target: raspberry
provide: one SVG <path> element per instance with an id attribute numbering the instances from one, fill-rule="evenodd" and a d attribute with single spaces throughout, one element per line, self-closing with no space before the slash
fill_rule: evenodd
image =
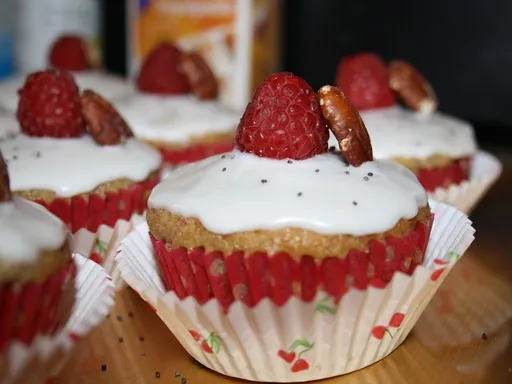
<path id="1" fill-rule="evenodd" d="M 75 71 L 86 70 L 89 66 L 89 61 L 86 46 L 82 38 L 75 36 L 66 36 L 61 37 L 55 41 L 50 51 L 49 60 L 51 66 L 62 70 Z"/>
<path id="2" fill-rule="evenodd" d="M 23 86 L 19 91 L 20 98 L 18 103 L 17 116 L 22 132 L 30 136 L 69 137 L 79 137 L 86 131 L 81 113 L 79 91 L 72 75 L 68 72 L 54 69 L 49 70 L 32 73 L 27 77 Z"/>
<path id="3" fill-rule="evenodd" d="M 396 97 L 389 85 L 389 74 L 387 66 L 379 56 L 373 53 L 360 53 L 353 56 L 347 57 L 342 60 L 338 66 L 336 76 L 336 81 L 337 87 L 341 90 L 354 106 L 355 108 L 360 110 L 378 108 L 393 106 L 396 102 Z"/>
<path id="4" fill-rule="evenodd" d="M 236 144 L 238 149 L 243 152 L 247 152 L 263 157 L 277 159 L 291 159 L 300 160 L 309 158 L 327 151 L 329 134 L 327 123 L 320 108 L 317 95 L 303 79 L 287 72 L 272 74 L 259 85 L 254 94 L 252 102 L 248 106 L 238 126 L 236 138 Z"/>
<path id="5" fill-rule="evenodd" d="M 141 68 L 138 76 L 137 83 L 139 89 L 144 92 L 167 95 L 189 93 L 190 87 L 187 78 L 179 69 L 182 52 L 176 47 L 169 43 L 163 43 L 158 46 L 148 55 Z"/>

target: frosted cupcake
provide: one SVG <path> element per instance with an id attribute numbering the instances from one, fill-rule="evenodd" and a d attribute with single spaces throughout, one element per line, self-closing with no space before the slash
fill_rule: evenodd
<path id="1" fill-rule="evenodd" d="M 224 106 L 217 99 L 218 88 L 216 79 L 205 61 L 199 54 L 192 52 L 184 53 L 171 44 L 164 43 L 154 49 L 142 65 L 136 81 L 137 95 L 115 104 L 120 112 L 126 119 L 138 137 L 159 149 L 163 156 L 165 163 L 172 166 L 199 160 L 208 156 L 233 150 L 234 144 L 234 133 L 241 116 Z"/>
<path id="2" fill-rule="evenodd" d="M 93 89 L 100 93 L 103 97 L 112 102 L 120 100 L 133 94 L 133 88 L 128 81 L 122 77 L 104 72 L 98 69 L 99 65 L 97 58 L 96 48 L 84 41 L 81 37 L 72 35 L 65 35 L 60 37 L 54 42 L 50 48 L 48 58 L 48 63 L 49 67 L 72 72 L 79 87 L 83 89 Z M 10 113 L 16 113 L 18 102 L 18 91 L 23 85 L 26 75 L 20 74 L 0 82 L 0 108 Z"/>
<path id="3" fill-rule="evenodd" d="M 278 73 L 267 78 L 257 89 L 238 127 L 235 150 L 175 169 L 153 190 L 148 203 L 147 223 L 141 223 L 123 240 L 116 258 L 123 276 L 159 316 L 188 352 L 202 364 L 222 374 L 259 382 L 302 382 L 335 376 L 363 368 L 385 357 L 400 345 L 455 262 L 447 260 L 451 250 L 461 255 L 472 241 L 473 230 L 465 216 L 453 208 L 427 201 L 427 193 L 412 172 L 397 163 L 374 159 L 370 138 L 358 113 L 337 88 L 325 86 L 316 94 L 305 81 L 289 73 Z M 329 127 L 339 141 L 340 152 L 328 152 Z M 434 263 L 438 258 L 444 265 Z"/>
<path id="4" fill-rule="evenodd" d="M 343 121 L 354 119 L 351 128 L 358 131 L 357 136 L 349 136 L 338 126 L 333 128 L 337 137 L 350 141 L 351 148 L 345 147 L 345 161 L 335 154 L 327 153 L 328 125 L 323 115 L 316 95 L 303 80 L 287 72 L 270 76 L 257 90 L 238 127 L 236 150 L 221 156 L 215 156 L 173 171 L 150 195 L 147 219 L 155 250 L 167 289 L 172 290 L 182 299 L 193 295 L 201 304 L 214 297 L 221 301 L 226 310 L 237 299 L 252 307 L 268 296 L 279 306 L 293 295 L 311 301 L 321 286 L 337 301 L 351 288 L 365 289 L 369 286 L 385 286 L 396 271 L 411 273 L 423 261 L 431 220 L 426 193 L 411 172 L 398 165 L 373 160 L 371 145 L 363 124 L 356 112 L 333 87 L 322 100 L 326 109 L 334 103 L 342 104 Z"/>
<path id="5" fill-rule="evenodd" d="M 2 355 L 13 343 L 31 344 L 37 336 L 49 336 L 64 326 L 71 312 L 75 294 L 74 280 L 76 268 L 71 256 L 66 227 L 61 221 L 41 206 L 12 195 L 9 186 L 9 178 L 4 161 L 0 154 L 0 327 L 0 361 Z"/>
<path id="6" fill-rule="evenodd" d="M 471 163 L 477 151 L 473 128 L 469 123 L 436 111 L 438 101 L 431 87 L 421 74 L 409 64 L 402 61 L 393 61 L 388 68 L 381 58 L 372 53 L 362 53 L 342 59 L 335 76 L 337 84 L 354 106 L 360 110 L 371 137 L 376 159 L 390 159 L 405 166 L 415 173 L 421 183 L 429 192 L 433 192 L 438 188 L 447 188 L 453 185 L 457 185 L 469 179 Z M 405 107 L 397 105 L 397 95 L 402 99 Z M 330 145 L 335 145 L 336 139 L 331 137 Z"/>
<path id="7" fill-rule="evenodd" d="M 80 253 L 87 255 L 93 252 L 100 260 L 106 256 L 102 253 L 108 245 L 110 239 L 98 239 L 92 234 L 99 234 L 101 227 L 114 228 L 120 220 L 129 221 L 135 215 L 145 212 L 147 199 L 152 188 L 159 180 L 161 156 L 154 148 L 137 140 L 128 126 L 112 106 L 97 94 L 89 90 L 80 92 L 71 74 L 64 71 L 48 70 L 34 73 L 28 76 L 21 91 L 17 115 L 22 133 L 11 139 L 0 142 L 0 149 L 5 156 L 11 178 L 11 188 L 15 194 L 43 205 L 62 220 L 68 227 L 72 234 L 77 235 L 84 230 L 89 234 L 88 240 L 94 243 L 89 250 L 80 249 Z"/>

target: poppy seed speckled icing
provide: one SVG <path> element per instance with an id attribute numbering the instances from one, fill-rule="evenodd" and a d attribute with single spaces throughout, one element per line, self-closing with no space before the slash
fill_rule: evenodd
<path id="1" fill-rule="evenodd" d="M 358 236 L 384 232 L 394 227 L 401 218 L 410 219 L 416 216 L 420 207 L 427 207 L 427 194 L 411 171 L 403 167 L 386 161 L 365 162 L 359 167 L 350 166 L 334 154 L 329 153 L 298 161 L 269 159 L 236 151 L 177 168 L 162 182 L 154 188 L 149 199 L 149 208 L 161 208 L 180 215 L 199 219 L 206 229 L 217 234 L 224 234 L 261 229 L 269 230 L 290 227 L 307 229 L 323 234 L 348 234 Z"/>

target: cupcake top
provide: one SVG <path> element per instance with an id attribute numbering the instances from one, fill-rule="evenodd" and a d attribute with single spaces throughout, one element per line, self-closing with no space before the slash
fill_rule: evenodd
<path id="1" fill-rule="evenodd" d="M 361 111 L 361 115 L 369 132 L 374 150 L 374 154 L 377 159 L 389 159 L 398 157 L 413 158 L 425 158 L 440 154 L 456 158 L 471 156 L 476 152 L 477 148 L 472 125 L 454 117 L 438 112 L 423 114 L 397 106 Z M 329 141 L 329 146 L 337 146 L 337 138 L 331 134 Z"/>
<path id="2" fill-rule="evenodd" d="M 80 93 L 71 74 L 64 71 L 49 70 L 40 72 L 29 75 L 21 91 L 17 115 L 22 133 L 13 138 L 0 142 L 0 148 L 3 152 L 11 175 L 11 186 L 14 191 L 25 191 L 34 189 L 54 191 L 61 198 L 89 192 L 106 182 L 123 179 L 138 182 L 144 180 L 153 172 L 158 171 L 161 161 L 161 155 L 153 148 L 136 140 L 127 124 L 110 104 L 95 92 L 87 90 Z"/>
<path id="3" fill-rule="evenodd" d="M 5 273 L 4 268 L 9 265 L 16 264 L 27 264 L 34 263 L 43 252 L 60 250 L 67 240 L 67 230 L 63 223 L 44 208 L 34 203 L 12 195 L 10 191 L 7 169 L 3 159 L 0 153 L 0 277 Z"/>
<path id="4" fill-rule="evenodd" d="M 117 102 L 129 97 L 134 94 L 133 87 L 122 77 L 95 70 L 84 70 L 80 71 L 71 71 L 78 85 L 82 89 L 93 89 L 97 91 L 108 100 L 112 102 Z M 26 77 L 25 75 L 17 75 L 0 82 L 0 109 L 4 109 L 7 113 L 15 113 L 17 109 L 19 97 L 18 92 L 23 85 Z"/>
<path id="5" fill-rule="evenodd" d="M 411 172 L 399 165 L 384 161 L 374 161 L 371 144 L 364 125 L 357 112 L 335 87 L 323 87 L 318 97 L 305 81 L 289 73 L 280 73 L 271 76 L 259 86 L 238 127 L 236 142 L 237 149 L 230 153 L 213 157 L 176 169 L 152 191 L 148 204 L 150 209 L 162 209 L 187 218 L 197 218 L 207 230 L 219 235 L 254 230 L 270 230 L 291 227 L 306 229 L 322 234 L 345 234 L 359 236 L 385 232 L 395 226 L 400 219 L 413 219 L 422 207 L 428 207 L 427 194 Z M 329 126 L 340 140 L 343 156 L 327 152 Z"/>
<path id="6" fill-rule="evenodd" d="M 213 73 L 203 57 L 196 52 L 183 52 L 171 43 L 163 43 L 155 48 L 147 57 L 142 65 L 136 80 L 137 95 L 117 103 L 116 106 L 133 128 L 135 133 L 140 137 L 149 140 L 163 140 L 186 144 L 189 140 L 211 134 L 225 134 L 234 131 L 240 119 L 239 115 L 230 109 L 223 106 L 217 101 L 218 91 L 218 83 Z"/>
<path id="7" fill-rule="evenodd" d="M 375 152 L 375 157 L 379 159 L 406 158 L 426 159 L 432 156 L 444 156 L 452 158 L 461 158 L 474 155 L 477 150 L 473 127 L 469 123 L 436 111 L 439 102 L 431 86 L 422 74 L 410 64 L 400 60 L 393 61 L 388 65 L 375 53 L 360 53 L 355 55 L 346 57 L 339 64 L 336 75 L 336 83 L 340 89 L 360 112 L 370 134 Z M 336 139 L 331 136 L 330 145 L 336 144 Z M 404 104 L 405 108 L 397 105 L 398 98 Z"/>
<path id="8" fill-rule="evenodd" d="M 240 119 L 239 115 L 230 109 L 223 106 L 215 100 L 200 100 L 191 95 L 162 96 L 141 93 L 115 104 L 117 108 L 133 129 L 137 137 L 148 140 L 165 140 L 184 144 L 194 139 L 210 134 L 223 134 L 234 131 Z"/>

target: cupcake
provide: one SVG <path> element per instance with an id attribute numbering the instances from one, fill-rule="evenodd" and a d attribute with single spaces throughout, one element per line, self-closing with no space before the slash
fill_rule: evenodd
<path id="1" fill-rule="evenodd" d="M 218 86 L 215 76 L 202 56 L 195 52 L 182 52 L 170 43 L 163 43 L 155 48 L 148 56 L 142 65 L 136 80 L 137 95 L 116 103 L 116 106 L 131 126 L 138 137 L 160 150 L 167 165 L 174 166 L 199 160 L 208 156 L 233 150 L 234 144 L 234 133 L 240 117 L 236 112 L 224 106 L 217 100 Z"/>
<path id="2" fill-rule="evenodd" d="M 52 45 L 49 50 L 48 61 L 49 67 L 72 72 L 80 88 L 85 89 L 94 89 L 111 102 L 117 101 L 129 96 L 133 93 L 133 88 L 128 81 L 122 77 L 104 72 L 98 69 L 99 65 L 96 52 L 97 48 L 94 47 L 79 36 L 71 35 L 62 35 Z M 18 105 L 18 91 L 23 85 L 26 75 L 20 74 L 0 82 L 0 108 L 10 113 L 15 113 Z"/>
<path id="3" fill-rule="evenodd" d="M 0 142 L 0 147 L 8 165 L 13 193 L 42 205 L 61 219 L 73 234 L 73 251 L 86 255 L 92 255 L 102 262 L 109 250 L 117 244 L 110 244 L 118 222 L 129 222 L 134 216 L 143 214 L 150 191 L 159 180 L 161 156 L 154 148 L 137 140 L 126 123 L 112 106 L 103 98 L 91 90 L 80 92 L 70 73 L 53 69 L 34 73 L 28 76 L 21 90 L 17 115 L 22 133 L 11 139 Z M 105 235 L 105 227 L 111 229 Z"/>
<path id="4" fill-rule="evenodd" d="M 207 367 L 226 375 L 261 382 L 300 382 L 327 378 L 360 369 L 385 357 L 401 344 L 455 261 L 437 269 L 434 258 L 444 259 L 452 248 L 461 255 L 472 241 L 473 231 L 464 215 L 449 207 L 428 201 L 427 194 L 413 173 L 401 165 L 385 160 L 374 160 L 370 138 L 357 111 L 337 88 L 327 85 L 316 94 L 306 82 L 290 73 L 279 73 L 270 76 L 258 87 L 238 126 L 235 150 L 175 169 L 152 191 L 148 203 L 147 223 L 140 224 L 123 240 L 116 258 L 123 277 L 147 301 L 191 355 Z M 329 128 L 340 142 L 340 153 L 328 152 Z"/>
<path id="5" fill-rule="evenodd" d="M 336 73 L 336 83 L 355 107 L 360 110 L 372 140 L 376 158 L 393 160 L 414 172 L 426 190 L 432 192 L 439 188 L 448 188 L 468 180 L 473 159 L 478 151 L 473 128 L 469 123 L 437 111 L 438 101 L 430 85 L 416 69 L 406 62 L 399 60 L 391 62 L 388 66 L 378 55 L 371 53 L 361 53 L 341 60 Z M 336 146 L 336 138 L 332 136 L 330 142 L 331 146 Z M 404 107 L 398 105 L 398 97 L 403 101 Z"/>
<path id="6" fill-rule="evenodd" d="M 0 322 L 0 359 L 15 342 L 29 345 L 39 336 L 50 336 L 62 328 L 69 318 L 74 301 L 75 290 L 74 281 L 76 268 L 71 256 L 66 227 L 61 221 L 45 209 L 38 205 L 11 194 L 7 169 L 3 159 L 0 155 Z"/>

